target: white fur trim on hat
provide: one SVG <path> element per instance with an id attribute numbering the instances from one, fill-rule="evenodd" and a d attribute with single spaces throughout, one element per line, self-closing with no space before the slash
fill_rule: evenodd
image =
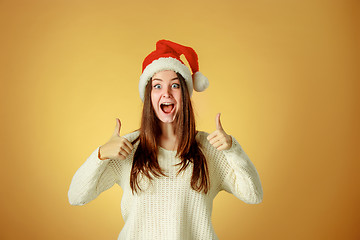
<path id="1" fill-rule="evenodd" d="M 172 70 L 182 75 L 184 78 L 188 88 L 189 94 L 191 97 L 193 90 L 193 85 L 192 76 L 190 71 L 188 67 L 175 58 L 168 57 L 166 58 L 160 58 L 156 60 L 155 60 L 145 68 L 141 76 L 140 75 L 139 88 L 140 98 L 141 98 L 143 102 L 144 100 L 145 89 L 148 82 L 154 75 L 155 74 L 161 71 L 168 70 Z"/>
<path id="2" fill-rule="evenodd" d="M 198 92 L 202 92 L 203 91 L 209 86 L 209 82 L 207 78 L 201 72 L 197 72 L 193 74 L 193 80 L 194 90 Z"/>

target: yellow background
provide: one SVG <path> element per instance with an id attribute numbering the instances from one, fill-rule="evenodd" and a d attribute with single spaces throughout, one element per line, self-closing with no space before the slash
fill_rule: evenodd
<path id="1" fill-rule="evenodd" d="M 67 192 L 72 176 L 96 147 L 106 142 L 113 132 L 116 116 L 122 120 L 122 135 L 139 128 L 141 104 L 138 93 L 138 82 L 144 57 L 155 49 L 155 42 L 163 38 L 193 47 L 199 55 L 200 71 L 209 78 L 210 85 L 207 91 L 193 94 L 198 129 L 211 132 L 215 129 L 215 114 L 221 111 L 224 130 L 235 136 L 258 169 L 264 190 L 264 201 L 259 205 L 247 205 L 228 193 L 221 192 L 214 201 L 213 222 L 215 230 L 220 239 L 359 239 L 359 132 L 359 46 L 360 40 L 359 1 L 312 0 L 298 1 L 263 0 L 247 1 L 131 1 L 9 0 L 0 2 L 1 156 L 1 239 L 116 239 L 124 223 L 120 211 L 121 187 L 115 186 L 87 205 L 81 207 L 68 205 Z"/>

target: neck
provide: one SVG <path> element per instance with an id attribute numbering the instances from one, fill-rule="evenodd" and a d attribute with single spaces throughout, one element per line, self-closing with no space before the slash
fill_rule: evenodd
<path id="1" fill-rule="evenodd" d="M 175 150 L 177 147 L 177 137 L 175 133 L 174 124 L 172 123 L 165 123 L 161 122 L 160 125 L 161 131 L 160 142 L 160 146 L 166 149 L 171 150 Z"/>
<path id="2" fill-rule="evenodd" d="M 171 139 L 176 138 L 175 132 L 174 125 L 173 123 L 166 123 L 160 122 L 161 133 L 161 137 L 167 139 Z"/>

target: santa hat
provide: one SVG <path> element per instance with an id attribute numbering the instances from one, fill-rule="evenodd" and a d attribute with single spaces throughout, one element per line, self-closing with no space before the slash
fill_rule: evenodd
<path id="1" fill-rule="evenodd" d="M 184 77 L 190 96 L 192 95 L 193 89 L 199 92 L 204 91 L 208 87 L 209 83 L 207 78 L 199 72 L 198 57 L 196 53 L 192 48 L 188 47 L 166 40 L 159 40 L 156 44 L 156 50 L 150 53 L 143 61 L 142 74 L 140 77 L 139 87 L 140 97 L 144 101 L 145 88 L 149 80 L 157 73 L 164 70 L 172 70 L 180 74 Z M 192 75 L 189 68 L 181 61 L 180 57 L 183 53 L 190 66 L 192 73 Z"/>

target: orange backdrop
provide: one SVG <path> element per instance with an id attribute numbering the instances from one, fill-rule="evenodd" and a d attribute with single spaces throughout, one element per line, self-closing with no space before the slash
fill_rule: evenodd
<path id="1" fill-rule="evenodd" d="M 120 212 L 121 187 L 115 186 L 87 205 L 81 207 L 68 205 L 67 192 L 72 176 L 95 148 L 106 142 L 113 132 L 116 116 L 122 120 L 122 135 L 139 128 L 141 104 L 138 93 L 138 83 L 143 58 L 154 49 L 156 41 L 163 38 L 193 47 L 199 55 L 201 72 L 209 78 L 210 86 L 204 93 L 194 93 L 193 100 L 197 117 L 198 129 L 211 132 L 215 129 L 215 114 L 221 111 L 224 130 L 235 136 L 258 169 L 264 189 L 264 201 L 259 205 L 248 205 L 222 191 L 214 201 L 213 222 L 216 233 L 223 239 L 359 239 L 359 190 L 358 173 L 360 156 L 357 148 L 359 144 L 359 28 L 359 1 L 342 0 L 267 1 L 263 0 L 185 1 L 130 1 L 16 0 L 0 1 L 1 157 L 1 239 L 116 239 L 124 223 Z"/>

